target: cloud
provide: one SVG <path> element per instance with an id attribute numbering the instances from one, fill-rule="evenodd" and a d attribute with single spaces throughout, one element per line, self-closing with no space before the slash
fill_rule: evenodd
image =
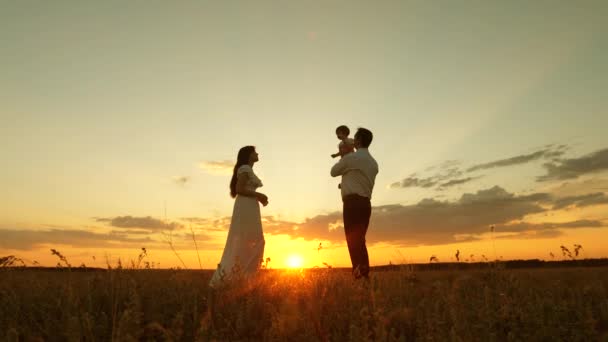
<path id="1" fill-rule="evenodd" d="M 144 217 L 122 216 L 118 216 L 113 218 L 94 218 L 98 222 L 103 222 L 108 224 L 113 227 L 122 228 L 135 228 L 146 229 L 152 231 L 159 231 L 164 230 L 177 229 L 182 228 L 182 225 L 176 222 L 166 223 L 158 219 L 148 216 Z"/>
<path id="2" fill-rule="evenodd" d="M 407 188 L 414 187 L 429 188 L 434 186 L 439 182 L 433 177 L 420 179 L 420 178 L 410 176 L 410 177 L 406 178 L 399 182 L 395 182 L 390 185 L 391 188 Z"/>
<path id="3" fill-rule="evenodd" d="M 445 167 L 453 164 L 445 164 L 447 163 L 442 164 L 440 172 L 431 177 L 423 178 L 417 178 L 415 173 L 399 182 L 395 182 L 390 185 L 390 188 L 409 188 L 413 187 L 430 188 L 441 183 L 462 175 L 462 172 L 456 167 Z"/>
<path id="4" fill-rule="evenodd" d="M 484 163 L 474 165 L 468 168 L 463 172 L 460 168 L 461 162 L 457 160 L 448 160 L 436 165 L 426 168 L 425 171 L 437 170 L 437 174 L 426 177 L 419 177 L 415 173 L 408 177 L 400 181 L 391 183 L 389 188 L 411 188 L 415 187 L 424 188 L 431 188 L 436 187 L 437 190 L 444 190 L 449 187 L 471 182 L 484 176 L 474 177 L 460 177 L 466 172 L 468 173 L 476 171 L 518 165 L 542 159 L 550 160 L 554 163 L 559 162 L 559 158 L 563 155 L 568 148 L 568 145 L 547 145 L 543 149 L 530 153 Z"/>
<path id="5" fill-rule="evenodd" d="M 224 160 L 220 161 L 204 161 L 199 164 L 200 168 L 211 174 L 231 174 L 233 170 L 234 166 L 234 162 L 230 160 Z"/>
<path id="6" fill-rule="evenodd" d="M 558 149 L 549 148 L 541 150 L 528 154 L 520 155 L 508 158 L 480 164 L 478 164 L 468 168 L 466 171 L 469 172 L 494 168 L 500 167 L 504 167 L 522 164 L 541 159 L 547 159 L 558 158 L 564 154 L 566 149 L 565 145 L 561 145 L 556 148 Z"/>
<path id="7" fill-rule="evenodd" d="M 157 232 L 152 233 L 138 230 L 112 230 L 108 232 L 98 232 L 82 229 L 47 229 L 43 230 L 31 229 L 8 229 L 0 228 L 0 249 L 30 250 L 46 246 L 51 247 L 61 245 L 66 245 L 78 248 L 115 248 L 124 249 L 145 247 L 165 250 L 170 248 L 167 242 L 167 237 Z M 191 232 L 175 232 L 171 237 L 175 248 L 179 250 L 190 250 L 194 249 Z M 196 232 L 196 238 L 199 248 L 210 249 L 215 249 L 223 247 L 214 242 L 214 238 L 204 233 Z"/>
<path id="8" fill-rule="evenodd" d="M 462 164 L 462 162 L 458 160 L 447 160 L 439 164 L 430 166 L 425 169 L 426 172 L 431 171 L 438 168 L 441 170 L 443 170 L 457 167 Z"/>
<path id="9" fill-rule="evenodd" d="M 566 181 L 558 185 L 557 184 L 552 186 L 550 191 L 554 196 L 559 197 L 565 197 L 578 196 L 585 195 L 593 193 L 601 192 L 608 193 L 608 178 L 592 177 L 594 178 L 586 178 L 579 181 Z"/>
<path id="10" fill-rule="evenodd" d="M 175 183 L 179 185 L 183 186 L 190 181 L 191 178 L 187 176 L 176 176 L 172 178 Z"/>
<path id="11" fill-rule="evenodd" d="M 546 222 L 544 223 L 527 223 L 523 222 L 511 224 L 501 225 L 496 225 L 496 231 L 501 232 L 516 232 L 535 231 L 539 231 L 561 229 L 588 228 L 599 228 L 605 226 L 603 222 L 596 220 L 588 220 L 579 220 L 557 223 Z"/>
<path id="12" fill-rule="evenodd" d="M 193 224 L 196 228 L 202 229 L 206 231 L 228 231 L 231 221 L 230 217 L 203 218 L 199 217 L 185 217 L 179 220 L 184 221 L 189 224 Z"/>
<path id="13" fill-rule="evenodd" d="M 112 230 L 108 233 L 110 234 L 119 235 L 129 235 L 127 234 L 136 235 L 146 235 L 150 234 L 150 232 L 146 230 L 128 229 L 130 230 Z"/>
<path id="14" fill-rule="evenodd" d="M 482 177 L 466 177 L 468 178 L 458 179 L 454 179 L 449 181 L 445 183 L 440 184 L 439 188 L 445 188 L 453 186 L 462 184 L 467 183 L 471 181 L 475 180 Z"/>
<path id="15" fill-rule="evenodd" d="M 496 230 L 515 238 L 520 236 L 524 238 L 543 237 L 558 233 L 540 233 L 540 231 L 567 229 L 583 227 L 603 227 L 603 223 L 599 221 L 582 220 L 563 223 L 540 223 L 534 224 L 522 222 L 527 216 L 565 208 L 569 206 L 587 206 L 608 203 L 608 197 L 602 193 L 594 193 L 577 196 L 556 197 L 550 193 L 542 192 L 527 194 L 512 194 L 498 185 L 472 193 L 463 193 L 459 199 L 450 201 L 428 198 L 411 205 L 392 204 L 374 207 L 368 237 L 369 243 L 386 243 L 404 245 L 429 245 L 478 240 L 494 225 Z M 301 222 L 282 220 L 272 216 L 264 216 L 262 220 L 265 234 L 286 235 L 307 240 L 321 240 L 339 243 L 344 243 L 342 212 L 330 212 L 308 218 Z M 223 217 L 184 217 L 179 219 L 179 223 L 171 223 L 183 227 L 191 226 L 197 231 L 210 234 L 224 233 L 230 228 L 231 216 Z M 112 219 L 97 219 L 120 228 L 145 227 L 158 230 L 164 226 L 162 221 L 149 217 L 120 216 Z M 117 232 L 137 234 L 138 230 L 116 230 Z M 187 231 L 179 234 L 188 235 Z"/>
<path id="16" fill-rule="evenodd" d="M 508 233 L 500 235 L 495 236 L 496 239 L 545 239 L 558 237 L 563 235 L 562 231 L 555 229 L 553 230 L 528 230 L 516 233 Z"/>
<path id="17" fill-rule="evenodd" d="M 603 222 L 595 220 L 575 220 L 577 221 L 572 221 L 557 223 L 527 223 L 523 222 L 499 226 L 495 228 L 496 233 L 495 238 L 502 239 L 528 239 L 551 238 L 557 237 L 563 235 L 562 229 L 595 228 L 607 227 L 608 225 Z"/>
<path id="18" fill-rule="evenodd" d="M 126 234 L 104 233 L 97 233 L 86 230 L 72 230 L 62 229 L 40 230 L 22 230 L 0 229 L 0 236 L 3 236 L 0 240 L 0 248 L 10 249 L 27 250 L 37 248 L 43 245 L 67 245 L 84 248 L 99 247 L 138 248 L 151 245 L 155 241 L 148 237 L 141 237 L 135 238 L 131 237 Z"/>
<path id="19" fill-rule="evenodd" d="M 608 171 L 608 147 L 578 158 L 564 159 L 552 162 L 546 163 L 543 165 L 546 170 L 546 174 L 537 178 L 538 182 L 553 180 L 558 180 L 575 179 L 586 174 Z"/>
<path id="20" fill-rule="evenodd" d="M 553 208 L 554 210 L 561 209 L 571 206 L 577 207 L 577 208 L 595 205 L 608 204 L 608 196 L 601 192 L 583 195 L 563 197 L 555 200 Z"/>
<path id="21" fill-rule="evenodd" d="M 509 226 L 510 222 L 520 221 L 529 215 L 548 211 L 543 205 L 552 203 L 551 195 L 547 193 L 536 193 L 528 195 L 515 195 L 498 186 L 491 188 L 464 194 L 457 201 L 440 201 L 433 199 L 425 199 L 413 205 L 394 204 L 374 207 L 367 237 L 370 243 L 387 243 L 405 245 L 432 245 L 474 240 L 479 239 L 481 235 L 488 232 L 491 225 L 499 226 L 505 231 L 517 233 L 539 229 L 529 225 L 526 231 L 522 226 Z M 344 242 L 341 211 L 327 214 L 318 215 L 299 223 L 268 220 L 264 225 L 265 232 L 272 234 L 286 234 L 294 238 L 302 238 L 308 240 L 328 240 L 334 242 Z M 563 228 L 572 228 L 572 226 L 548 224 L 544 230 Z M 598 226 L 596 222 L 581 222 L 593 227 Z"/>

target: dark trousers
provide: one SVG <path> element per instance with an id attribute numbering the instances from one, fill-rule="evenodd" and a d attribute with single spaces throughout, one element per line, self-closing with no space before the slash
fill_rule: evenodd
<path id="1" fill-rule="evenodd" d="M 369 198 L 356 195 L 348 195 L 343 198 L 343 215 L 344 227 L 348 248 L 353 269 L 353 273 L 356 278 L 364 277 L 368 277 L 369 271 L 369 261 L 365 237 L 369 224 L 371 213 L 371 203 Z"/>

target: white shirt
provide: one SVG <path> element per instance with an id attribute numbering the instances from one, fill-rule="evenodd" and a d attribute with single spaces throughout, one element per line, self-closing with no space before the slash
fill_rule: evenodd
<path id="1" fill-rule="evenodd" d="M 339 162 L 332 167 L 331 172 L 332 177 L 342 176 L 341 189 L 341 194 L 343 198 L 348 195 L 355 194 L 371 199 L 372 191 L 375 183 L 375 179 L 378 172 L 378 165 L 375 159 L 372 157 L 367 148 L 359 148 L 356 152 L 348 154 L 341 158 Z"/>

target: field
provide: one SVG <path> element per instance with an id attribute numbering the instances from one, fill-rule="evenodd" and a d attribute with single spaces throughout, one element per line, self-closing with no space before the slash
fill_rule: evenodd
<path id="1" fill-rule="evenodd" d="M 329 268 L 298 271 L 278 270 L 263 270 L 258 278 L 249 282 L 230 282 L 210 297 L 207 286 L 211 271 L 117 269 L 105 270 L 0 268 L 0 340 L 17 341 L 256 341 L 530 341 L 608 341 L 608 267 L 579 267 L 508 269 L 496 263 L 475 269 L 416 270 L 409 265 L 373 272 L 371 282 L 354 281 L 347 270 Z M 214 304 L 211 316 L 207 310 L 210 299 Z"/>

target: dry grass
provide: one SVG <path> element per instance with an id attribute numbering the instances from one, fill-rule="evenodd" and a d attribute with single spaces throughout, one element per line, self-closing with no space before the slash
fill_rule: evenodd
<path id="1" fill-rule="evenodd" d="M 287 341 L 421 341 L 592 341 L 608 339 L 608 268 L 582 268 L 507 270 L 489 267 L 481 270 L 426 271 L 414 272 L 409 268 L 373 273 L 371 283 L 354 282 L 347 271 L 336 269 L 319 269 L 300 272 L 264 270 L 257 279 L 246 283 L 228 283 L 213 296 L 214 305 L 213 316 L 207 316 L 209 271 L 134 269 L 87 270 L 75 269 L 38 270 L 23 268 L 0 268 L 0 340 L 97 341 L 193 341 L 244 341 L 248 340 Z"/>

